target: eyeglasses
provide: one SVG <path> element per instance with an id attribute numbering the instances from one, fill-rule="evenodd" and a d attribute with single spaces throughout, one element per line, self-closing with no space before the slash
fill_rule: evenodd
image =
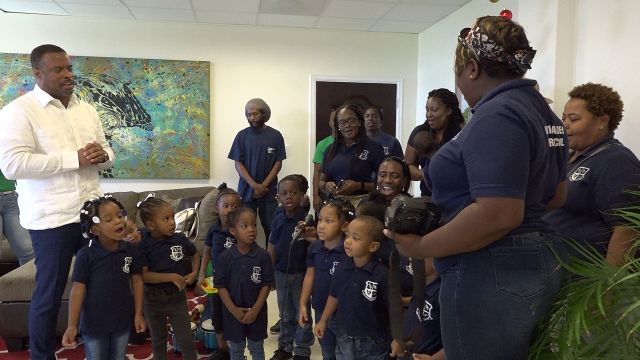
<path id="1" fill-rule="evenodd" d="M 339 128 L 343 128 L 348 125 L 354 125 L 358 124 L 358 119 L 354 117 L 350 117 L 352 118 L 345 119 L 341 119 L 337 121 L 338 125 Z"/>
<path id="2" fill-rule="evenodd" d="M 468 28 L 463 28 L 460 32 L 458 36 L 458 40 L 461 44 L 466 45 L 466 39 L 468 35 L 471 30 L 471 28 L 470 28 L 466 27 Z"/>

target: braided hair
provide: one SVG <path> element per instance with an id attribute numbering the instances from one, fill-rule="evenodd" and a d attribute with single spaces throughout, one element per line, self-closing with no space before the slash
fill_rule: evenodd
<path id="1" fill-rule="evenodd" d="M 83 237 L 92 240 L 96 239 L 96 236 L 91 231 L 91 227 L 95 224 L 100 224 L 100 209 L 103 204 L 110 202 L 116 204 L 120 209 L 126 221 L 127 212 L 122 204 L 116 199 L 110 195 L 106 195 L 95 199 L 86 201 L 80 210 L 80 223 Z"/>
<path id="2" fill-rule="evenodd" d="M 458 99 L 455 93 L 445 88 L 433 89 L 428 94 L 428 98 L 438 98 L 444 105 L 444 106 L 451 110 L 451 114 L 443 133 L 442 140 L 438 147 L 440 147 L 449 141 L 459 133 L 465 121 L 464 117 L 461 111 Z M 434 130 L 429 128 L 430 132 Z M 428 123 L 425 124 L 429 127 Z"/>
<path id="3" fill-rule="evenodd" d="M 229 188 L 225 182 L 221 183 L 217 188 L 219 191 L 215 198 L 215 202 L 216 206 L 218 205 L 220 200 L 226 195 L 239 195 L 235 189 Z"/>
<path id="4" fill-rule="evenodd" d="M 155 211 L 165 206 L 170 206 L 172 205 L 168 202 L 159 198 L 156 198 L 152 192 L 143 201 L 139 202 L 137 206 L 139 210 L 141 220 L 145 224 L 153 218 Z"/>
<path id="5" fill-rule="evenodd" d="M 326 207 L 331 207 L 335 208 L 338 215 L 339 220 L 343 222 L 348 222 L 352 221 L 355 217 L 355 209 L 351 202 L 347 200 L 341 199 L 332 199 L 323 203 L 319 211 Z"/>

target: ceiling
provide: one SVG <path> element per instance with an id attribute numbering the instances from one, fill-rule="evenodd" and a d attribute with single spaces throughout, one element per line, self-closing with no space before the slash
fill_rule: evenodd
<path id="1" fill-rule="evenodd" d="M 358 31 L 410 33 L 419 33 L 469 2 L 471 0 L 0 0 L 0 10 L 9 13 L 22 13 L 80 17 L 109 18 L 197 23 L 267 26 Z"/>

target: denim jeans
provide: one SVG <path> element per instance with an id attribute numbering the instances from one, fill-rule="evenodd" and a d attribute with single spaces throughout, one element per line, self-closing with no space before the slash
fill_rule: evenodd
<path id="1" fill-rule="evenodd" d="M 461 360 L 465 359 L 484 360 L 514 360 L 527 359 L 528 349 L 537 325 L 549 310 L 560 286 L 562 270 L 551 248 L 560 244 L 555 237 L 539 233 L 530 233 L 506 237 L 478 251 L 461 254 L 457 264 L 442 271 L 440 275 L 442 279 L 440 295 L 442 338 L 447 360 Z"/>
<path id="2" fill-rule="evenodd" d="M 127 327 L 119 332 L 103 335 L 91 335 L 83 334 L 82 338 L 84 345 L 86 357 L 87 360 L 121 360 L 125 358 L 130 332 L 130 328 Z"/>
<path id="3" fill-rule="evenodd" d="M 278 205 L 276 199 L 272 195 L 268 194 L 263 197 L 258 199 L 254 199 L 242 203 L 243 206 L 251 208 L 256 211 L 259 217 L 261 225 L 264 231 L 265 235 L 266 243 L 268 242 L 270 234 L 271 227 Z M 267 248 L 265 243 L 264 248 Z"/>
<path id="4" fill-rule="evenodd" d="M 176 287 L 164 289 L 145 286 L 144 297 L 144 311 L 150 331 L 152 343 L 153 358 L 157 360 L 167 360 L 167 316 L 175 335 L 178 344 L 181 350 L 183 359 L 188 360 L 197 360 L 197 355 L 190 323 L 188 319 L 188 308 L 184 290 L 180 291 Z"/>
<path id="5" fill-rule="evenodd" d="M 229 341 L 230 360 L 243 360 L 244 358 L 245 346 L 248 347 L 252 360 L 265 360 L 264 345 L 264 340 L 257 341 L 253 341 L 248 339 L 241 342 L 233 342 Z"/>
<path id="6" fill-rule="evenodd" d="M 289 274 L 278 271 L 275 271 L 275 279 L 278 305 L 281 317 L 280 333 L 278 339 L 278 347 L 295 355 L 306 356 L 310 356 L 311 352 L 310 348 L 314 342 L 314 336 L 312 332 L 312 321 L 310 309 L 308 312 L 308 317 L 310 321 L 306 323 L 304 327 L 300 327 L 298 323 L 299 305 L 302 285 L 305 273 Z"/>
<path id="7" fill-rule="evenodd" d="M 391 343 L 391 339 L 376 339 L 368 337 L 361 337 L 355 338 L 342 334 L 337 337 L 336 348 L 336 360 L 383 360 L 390 359 L 389 355 L 391 351 L 390 345 Z"/>
<path id="8" fill-rule="evenodd" d="M 326 327 L 323 337 L 318 339 L 321 348 L 323 360 L 336 360 L 336 332 L 334 320 L 330 319 Z M 317 312 L 314 312 L 315 317 L 317 322 L 320 319 L 322 314 Z"/>
<path id="9" fill-rule="evenodd" d="M 67 282 L 72 256 L 83 246 L 88 245 L 88 240 L 81 235 L 81 228 L 79 223 L 72 223 L 56 228 L 41 230 L 29 230 L 32 240 L 35 257 L 36 272 L 35 277 L 35 287 L 29 309 L 29 350 L 31 359 L 46 360 L 55 360 L 57 318 L 62 296 Z"/>
<path id="10" fill-rule="evenodd" d="M 0 193 L 0 229 L 7 239 L 13 252 L 18 259 L 20 266 L 34 258 L 34 254 L 30 235 L 28 231 L 22 227 L 19 221 L 19 216 L 20 212 L 18 207 L 17 198 L 18 194 L 15 191 L 11 192 Z"/>

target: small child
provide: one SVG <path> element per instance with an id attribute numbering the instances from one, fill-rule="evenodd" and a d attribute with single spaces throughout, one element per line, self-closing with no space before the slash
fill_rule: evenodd
<path id="1" fill-rule="evenodd" d="M 175 232 L 174 210 L 168 202 L 150 195 L 138 205 L 141 218 L 146 227 L 142 232 L 142 240 L 139 246 L 142 257 L 143 278 L 145 285 L 144 310 L 150 329 L 153 355 L 154 359 L 162 360 L 167 358 L 167 316 L 175 335 L 176 340 L 182 351 L 183 359 L 195 360 L 197 356 L 190 324 L 185 291 L 186 286 L 194 282 L 197 275 L 196 271 L 199 263 L 199 256 L 193 243 L 186 238 L 184 234 Z M 186 261 L 185 257 L 192 256 L 190 264 Z"/>
<path id="2" fill-rule="evenodd" d="M 301 201 L 308 188 L 308 183 L 302 175 L 288 175 L 279 182 L 277 188 L 278 199 L 282 210 L 277 211 L 271 227 L 272 231 L 267 249 L 272 258 L 274 265 L 278 306 L 281 317 L 280 332 L 278 339 L 278 348 L 270 360 L 288 360 L 293 354 L 296 358 L 309 359 L 314 338 L 311 326 L 311 313 L 307 311 L 308 322 L 302 327 L 298 326 L 300 296 L 307 266 L 306 261 L 309 243 L 300 236 L 295 239 L 291 239 L 299 223 L 305 219 L 307 212 L 301 207 Z"/>
<path id="3" fill-rule="evenodd" d="M 344 234 L 350 221 L 354 218 L 355 210 L 350 202 L 337 199 L 325 203 L 320 210 L 317 225 L 317 231 L 319 240 L 312 243 L 309 248 L 307 259 L 307 269 L 303 284 L 302 293 L 300 299 L 299 325 L 303 326 L 311 320 L 307 318 L 307 305 L 310 298 L 316 319 L 319 319 L 323 312 L 329 293 L 332 278 L 337 265 L 346 259 L 344 251 Z M 330 360 L 335 359 L 336 337 L 333 331 L 333 322 L 330 320 L 323 336 L 319 341 L 322 351 L 323 360 Z"/>
<path id="4" fill-rule="evenodd" d="M 219 296 L 225 306 L 222 312 L 222 320 L 226 338 L 229 342 L 231 360 L 244 360 L 245 345 L 249 350 L 253 360 L 264 360 L 264 340 L 267 336 L 267 307 L 266 300 L 273 282 L 273 270 L 269 254 L 255 243 L 257 231 L 256 214 L 251 208 L 241 207 L 231 211 L 228 216 L 229 230 L 238 243 L 222 253 L 215 270 L 216 285 L 219 290 Z"/>
<path id="5" fill-rule="evenodd" d="M 215 199 L 216 207 L 219 218 L 210 228 L 205 241 L 205 245 L 198 278 L 200 283 L 204 278 L 207 265 L 211 261 L 213 274 L 214 273 L 219 260 L 220 255 L 226 250 L 237 244 L 236 240 L 229 230 L 228 216 L 231 211 L 241 206 L 241 199 L 235 190 L 227 187 L 225 182 L 218 187 L 219 191 Z M 229 349 L 224 337 L 224 329 L 222 321 L 222 304 L 218 294 L 214 293 L 209 296 L 211 307 L 211 314 L 212 324 L 214 327 L 218 345 L 218 349 L 209 357 L 209 360 L 221 360 L 229 358 Z M 218 284 L 214 277 L 214 285 Z"/>
<path id="6" fill-rule="evenodd" d="M 72 274 L 73 284 L 69 301 L 68 326 L 62 338 L 62 346 L 75 346 L 79 320 L 87 359 L 124 359 L 126 352 L 130 331 L 130 323 L 134 320 L 136 332 L 145 332 L 146 326 L 142 312 L 143 284 L 140 265 L 134 246 L 123 240 L 126 224 L 126 213 L 122 205 L 113 197 L 102 197 L 85 203 L 80 211 L 80 219 L 84 237 L 91 239 L 90 245 L 81 249 L 78 253 Z"/>
<path id="7" fill-rule="evenodd" d="M 335 321 L 338 334 L 336 350 L 336 356 L 343 359 L 368 360 L 385 359 L 389 357 L 391 339 L 388 309 L 388 269 L 373 257 L 373 253 L 377 250 L 384 235 L 382 223 L 372 216 L 358 216 L 348 224 L 348 230 L 344 244 L 345 253 L 349 257 L 338 266 L 333 277 L 330 293 L 323 313 L 315 328 L 316 335 L 321 338 L 325 335 L 329 319 L 335 313 Z"/>

